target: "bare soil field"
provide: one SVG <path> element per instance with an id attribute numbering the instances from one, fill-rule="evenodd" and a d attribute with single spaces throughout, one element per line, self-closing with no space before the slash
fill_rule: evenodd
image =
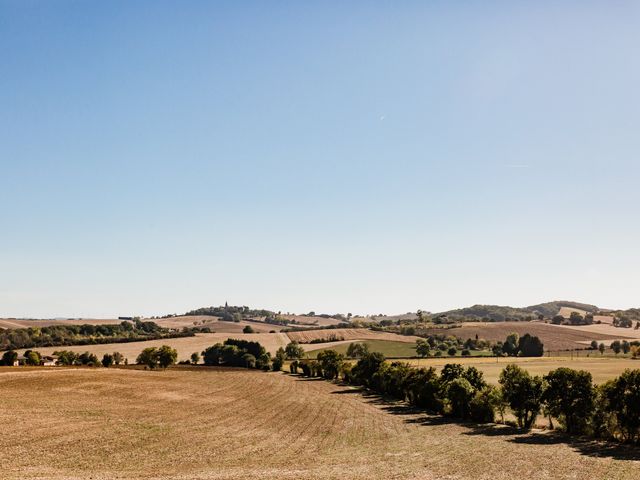
<path id="1" fill-rule="evenodd" d="M 300 343 L 307 343 L 313 340 L 330 338 L 333 336 L 351 341 L 358 340 L 384 340 L 397 341 L 409 343 L 414 343 L 420 338 L 415 336 L 405 336 L 387 332 L 378 332 L 363 328 L 348 328 L 344 329 L 337 329 L 315 330 L 299 332 L 286 332 L 291 341 L 296 341 Z M 312 345 L 318 345 L 322 348 L 328 348 L 329 343 Z M 335 344 L 337 342 L 329 342 Z"/>
<path id="2" fill-rule="evenodd" d="M 436 334 L 453 335 L 463 339 L 474 338 L 476 334 L 480 338 L 492 341 L 504 341 L 507 335 L 515 332 L 522 336 L 526 333 L 540 337 L 544 345 L 545 351 L 549 350 L 553 351 L 583 348 L 593 340 L 613 340 L 621 338 L 619 332 L 615 335 L 597 333 L 591 330 L 586 330 L 587 327 L 569 327 L 536 322 L 468 322 L 457 328 L 445 329 L 434 328 L 426 330 L 428 334 Z"/>
<path id="3" fill-rule="evenodd" d="M 295 320 L 298 324 L 302 325 L 325 326 L 329 326 L 338 325 L 345 322 L 337 319 L 331 318 L 327 318 L 316 316 L 311 317 L 298 315 L 283 315 L 284 318 L 291 320 Z"/>
<path id="4" fill-rule="evenodd" d="M 0 328 L 9 329 L 35 327 L 41 327 L 57 325 L 73 325 L 90 324 L 94 325 L 105 324 L 118 324 L 123 320 L 113 319 L 22 319 L 2 318 L 0 321 Z"/>
<path id="5" fill-rule="evenodd" d="M 162 345 L 168 345 L 178 350 L 178 361 L 187 360 L 194 351 L 199 353 L 208 347 L 220 342 L 221 343 L 228 338 L 235 338 L 260 342 L 270 353 L 274 354 L 278 348 L 286 346 L 289 342 L 288 336 L 281 333 L 257 333 L 253 334 L 215 333 L 202 333 L 191 337 L 171 338 L 137 342 L 100 344 L 95 345 L 64 346 L 40 348 L 35 349 L 44 355 L 49 355 L 58 350 L 68 350 L 78 352 L 88 351 L 95 354 L 100 358 L 106 353 L 120 352 L 128 359 L 129 363 L 134 363 L 140 352 L 146 347 L 158 347 Z M 19 354 L 25 351 L 20 349 Z"/>
<path id="6" fill-rule="evenodd" d="M 268 332 L 272 330 L 279 331 L 283 328 L 276 325 L 271 325 L 260 322 L 252 322 L 248 321 L 232 322 L 220 321 L 218 317 L 202 315 L 200 316 L 184 316 L 152 319 L 144 318 L 143 321 L 152 321 L 164 328 L 177 329 L 181 329 L 185 327 L 202 326 L 208 327 L 217 333 L 232 333 L 241 332 L 246 325 L 251 325 L 256 332 Z M 5 328 L 10 329 L 17 328 L 42 327 L 56 325 L 76 325 L 89 324 L 93 325 L 108 324 L 118 324 L 123 321 L 119 319 L 99 319 L 84 318 L 80 319 L 0 319 L 0 328 Z"/>
<path id="7" fill-rule="evenodd" d="M 606 324 L 613 324 L 614 317 L 609 315 L 595 315 L 594 318 L 594 322 L 600 322 Z"/>
<path id="8" fill-rule="evenodd" d="M 571 315 L 574 311 L 584 317 L 588 312 L 584 310 L 570 307 L 561 307 L 558 314 L 563 317 L 566 318 L 570 318 Z"/>
<path id="9" fill-rule="evenodd" d="M 614 340 L 636 340 L 640 339 L 640 329 L 615 327 L 611 324 L 601 323 L 603 324 L 595 324 L 580 326 L 576 326 L 562 325 L 561 328 L 567 329 L 573 331 L 586 332 L 599 342 L 602 342 L 608 345 Z M 584 343 L 588 344 L 589 342 L 583 341 L 579 343 Z"/>
<path id="10" fill-rule="evenodd" d="M 507 358 L 503 357 L 498 358 L 484 357 L 471 357 L 408 359 L 406 362 L 416 366 L 433 367 L 439 370 L 448 363 L 457 363 L 474 366 L 483 372 L 486 380 L 491 383 L 497 384 L 500 373 L 505 366 L 512 363 L 516 363 L 534 375 L 543 375 L 559 367 L 566 367 L 591 372 L 595 383 L 600 384 L 619 375 L 626 369 L 640 369 L 640 360 L 633 360 L 629 358 L 622 358 L 602 357 L 598 352 L 581 352 L 580 356 L 542 357 L 511 357 Z"/>
<path id="11" fill-rule="evenodd" d="M 280 373 L 268 373 L 238 369 L 173 369 L 157 372 L 126 369 L 55 369 L 1 368 L 0 373 L 0 422 L 3 426 L 0 449 L 3 480 L 206 479 L 388 479 L 511 480 L 515 478 L 635 480 L 640 474 L 640 449 L 571 439 L 539 431 L 523 435 L 506 427 L 466 425 L 412 411 L 400 403 L 390 404 L 377 397 L 321 380 L 307 380 Z"/>

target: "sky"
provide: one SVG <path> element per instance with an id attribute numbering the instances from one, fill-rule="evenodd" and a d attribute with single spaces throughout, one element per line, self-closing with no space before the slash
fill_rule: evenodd
<path id="1" fill-rule="evenodd" d="M 478 303 L 523 306 L 556 299 L 582 301 L 612 308 L 640 307 L 640 28 L 640 4 L 632 1 L 431 2 L 71 1 L 0 0 L 0 317 L 101 317 L 182 313 L 193 308 L 227 303 L 292 312 L 395 314 L 421 309 L 434 312 Z"/>

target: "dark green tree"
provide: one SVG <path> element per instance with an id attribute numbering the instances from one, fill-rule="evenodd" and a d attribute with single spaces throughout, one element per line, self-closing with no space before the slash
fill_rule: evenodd
<path id="1" fill-rule="evenodd" d="M 272 367 L 273 371 L 281 371 L 283 366 L 286 359 L 286 354 L 285 350 L 281 346 L 276 352 L 275 357 L 272 363 Z"/>
<path id="2" fill-rule="evenodd" d="M 512 364 L 504 368 L 500 375 L 499 382 L 502 387 L 504 399 L 509 405 L 517 419 L 519 427 L 523 429 L 528 430 L 532 427 L 539 412 L 542 404 L 543 383 L 541 378 L 537 376 L 533 377 L 526 371 L 516 365 Z"/>
<path id="3" fill-rule="evenodd" d="M 104 354 L 101 362 L 103 367 L 107 368 L 114 364 L 114 358 L 112 354 Z"/>
<path id="4" fill-rule="evenodd" d="M 294 341 L 288 344 L 285 349 L 286 358 L 291 359 L 299 359 L 304 357 L 305 352 L 303 347 L 299 343 Z"/>
<path id="5" fill-rule="evenodd" d="M 543 398 L 547 411 L 561 423 L 569 434 L 584 432 L 593 413 L 595 393 L 590 372 L 582 370 L 578 371 L 563 367 L 552 371 L 544 376 L 545 386 Z"/>
<path id="6" fill-rule="evenodd" d="M 634 442 L 640 439 L 640 369 L 631 370 L 627 369 L 617 378 L 604 384 L 602 387 L 604 397 L 606 401 L 606 410 L 616 419 L 615 424 L 617 429 L 623 440 Z"/>
<path id="7" fill-rule="evenodd" d="M 544 351 L 543 344 L 537 336 L 532 336 L 527 333 L 524 336 L 519 338 L 518 345 L 518 354 L 523 357 L 539 357 L 543 355 Z"/>
<path id="8" fill-rule="evenodd" d="M 325 350 L 318 353 L 317 358 L 323 373 L 323 376 L 328 379 L 334 379 L 338 378 L 344 359 L 343 355 L 338 353 L 334 350 Z"/>
<path id="9" fill-rule="evenodd" d="M 18 357 L 18 353 L 12 350 L 10 350 L 3 353 L 1 364 L 5 366 L 13 366 L 16 361 L 17 361 Z"/>
<path id="10" fill-rule="evenodd" d="M 143 349 L 141 353 L 137 356 L 136 363 L 143 365 L 151 369 L 155 369 L 158 364 L 158 349 L 154 347 L 148 347 Z"/>

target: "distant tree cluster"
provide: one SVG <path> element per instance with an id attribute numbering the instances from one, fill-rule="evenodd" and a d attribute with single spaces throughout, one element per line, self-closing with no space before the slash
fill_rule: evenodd
<path id="1" fill-rule="evenodd" d="M 492 344 L 485 340 L 476 338 L 463 341 L 459 338 L 454 336 L 436 335 L 431 335 L 423 339 L 418 339 L 416 343 L 416 352 L 418 356 L 425 357 L 435 356 L 438 357 L 446 355 L 450 356 L 454 356 L 459 353 L 463 356 L 470 356 L 472 350 L 485 350 Z"/>
<path id="2" fill-rule="evenodd" d="M 213 307 L 215 306 L 200 308 L 186 312 L 185 315 L 190 316 L 199 316 L 203 315 L 208 316 L 214 316 L 218 317 L 223 321 L 238 322 L 242 320 L 243 318 L 275 316 L 275 312 L 262 309 L 252 309 L 247 306 L 230 306 L 226 304 L 223 306 Z"/>
<path id="3" fill-rule="evenodd" d="M 527 333 L 521 337 L 517 333 L 513 333 L 507 336 L 505 342 L 498 342 L 492 349 L 494 354 L 498 356 L 538 357 L 544 355 L 544 346 L 539 337 L 531 335 Z"/>
<path id="4" fill-rule="evenodd" d="M 224 366 L 254 368 L 266 370 L 271 369 L 271 359 L 265 348 L 258 342 L 234 339 L 227 339 L 222 343 L 218 343 L 208 348 L 202 352 L 202 356 L 204 364 L 210 366 Z"/>
<path id="5" fill-rule="evenodd" d="M 621 316 L 619 317 L 614 317 L 613 321 L 613 325 L 616 327 L 625 328 L 630 328 L 633 326 L 633 322 L 629 317 L 625 316 Z"/>
<path id="6" fill-rule="evenodd" d="M 136 360 L 136 363 L 150 369 L 161 368 L 166 369 L 167 367 L 176 363 L 178 354 L 175 349 L 167 345 L 164 345 L 158 348 L 152 347 L 145 348 L 138 356 Z"/>

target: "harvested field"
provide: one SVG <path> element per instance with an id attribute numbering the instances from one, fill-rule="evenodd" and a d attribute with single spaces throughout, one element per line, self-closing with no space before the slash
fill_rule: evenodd
<path id="1" fill-rule="evenodd" d="M 570 318 L 571 314 L 574 312 L 579 314 L 584 317 L 588 314 L 588 312 L 584 310 L 570 307 L 561 307 L 558 314 L 563 317 L 566 318 Z"/>
<path id="2" fill-rule="evenodd" d="M 173 369 L 163 372 L 123 369 L 0 369 L 0 421 L 4 427 L 0 442 L 0 461 L 4 480 L 156 479 L 345 479 L 474 479 L 510 480 L 516 478 L 632 480 L 640 475 L 640 450 L 558 437 L 545 433 L 520 434 L 505 427 L 462 425 L 408 410 L 401 404 L 389 404 L 374 396 L 364 396 L 358 391 L 319 380 L 307 380 L 283 374 L 231 369 Z"/>
<path id="3" fill-rule="evenodd" d="M 452 335 L 462 339 L 475 338 L 475 334 L 480 338 L 492 341 L 504 341 L 507 335 L 515 332 L 522 336 L 526 333 L 540 337 L 544 345 L 545 350 L 557 351 L 586 347 L 582 342 L 590 343 L 594 339 L 612 340 L 621 338 L 619 332 L 617 336 L 597 333 L 585 329 L 586 327 L 568 327 L 537 322 L 490 322 L 486 323 L 476 322 L 464 323 L 461 327 L 447 329 L 435 328 L 426 330 L 426 334 L 435 334 Z"/>
<path id="4" fill-rule="evenodd" d="M 306 325 L 321 326 L 329 326 L 338 325 L 346 322 L 337 319 L 331 318 L 327 318 L 316 316 L 311 317 L 298 315 L 283 315 L 283 317 L 290 320 L 294 320 L 302 326 Z"/>
<path id="5" fill-rule="evenodd" d="M 144 318 L 143 321 L 151 321 L 165 328 L 176 329 L 181 329 L 185 327 L 204 326 L 209 327 L 217 333 L 232 333 L 241 332 L 246 325 L 250 325 L 258 332 L 280 331 L 282 327 L 275 325 L 269 325 L 262 322 L 252 322 L 248 321 L 232 322 L 220 321 L 218 317 L 200 315 L 202 316 L 184 316 L 165 318 L 150 319 Z M 84 319 L 0 319 L 0 328 L 15 328 L 42 327 L 56 325 L 74 325 L 89 324 L 93 325 L 108 324 L 119 324 L 123 320 L 115 319 L 93 319 L 88 318 Z"/>
<path id="6" fill-rule="evenodd" d="M 94 325 L 103 324 L 118 324 L 123 320 L 113 319 L 35 319 L 24 319 L 2 318 L 0 321 L 0 328 L 11 329 L 17 328 L 40 327 L 59 325 L 73 325 L 90 324 Z"/>
<path id="7" fill-rule="evenodd" d="M 466 365 L 473 365 L 484 373 L 485 379 L 491 383 L 497 384 L 500 373 L 505 366 L 512 363 L 516 363 L 534 375 L 543 375 L 556 368 L 565 367 L 591 372 L 595 383 L 600 384 L 619 375 L 626 369 L 640 369 L 640 361 L 628 358 L 601 357 L 599 353 L 593 352 L 586 353 L 582 352 L 580 356 L 545 357 L 526 358 L 520 357 L 499 358 L 483 357 L 430 358 L 420 359 L 410 359 L 406 361 L 412 365 L 428 367 L 432 366 L 439 370 L 448 363 L 458 363 Z"/>
<path id="8" fill-rule="evenodd" d="M 600 323 L 612 325 L 613 323 L 614 318 L 613 316 L 605 315 L 595 315 L 594 318 L 594 323 L 600 322 Z"/>
<path id="9" fill-rule="evenodd" d="M 308 343 L 313 340 L 324 339 L 335 337 L 345 340 L 384 340 L 397 341 L 409 343 L 414 343 L 420 338 L 415 336 L 406 336 L 385 332 L 378 332 L 363 328 L 348 328 L 344 329 L 335 329 L 315 330 L 299 332 L 286 332 L 291 341 L 296 341 L 300 343 Z"/>
<path id="10" fill-rule="evenodd" d="M 232 334 L 226 333 L 202 333 L 191 337 L 171 338 L 139 342 L 117 343 L 94 345 L 64 346 L 40 348 L 35 349 L 45 355 L 50 355 L 57 350 L 68 350 L 78 352 L 88 351 L 95 354 L 100 358 L 106 353 L 120 352 L 128 359 L 129 363 L 133 363 L 140 352 L 146 347 L 158 347 L 162 345 L 168 345 L 178 350 L 178 361 L 188 359 L 193 352 L 200 352 L 218 342 L 222 342 L 228 338 L 236 338 L 251 341 L 259 341 L 272 355 L 280 347 L 289 343 L 288 337 L 281 333 Z M 20 349 L 19 354 L 25 351 Z"/>
<path id="11" fill-rule="evenodd" d="M 627 340 L 640 339 L 640 329 L 615 327 L 611 324 L 601 323 L 603 324 L 597 324 L 578 326 L 563 325 L 559 327 L 572 331 L 587 332 L 595 339 L 609 345 L 614 340 Z"/>

